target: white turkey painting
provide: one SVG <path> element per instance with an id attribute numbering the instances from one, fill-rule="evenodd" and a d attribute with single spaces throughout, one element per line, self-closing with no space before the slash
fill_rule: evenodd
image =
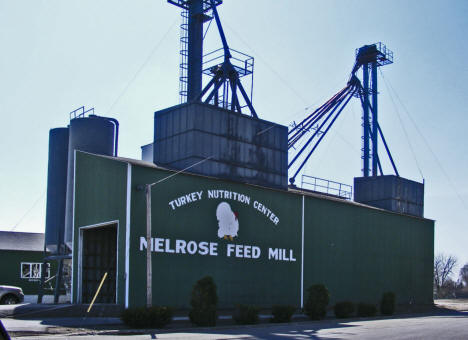
<path id="1" fill-rule="evenodd" d="M 239 223 L 236 215 L 231 209 L 230 205 L 225 202 L 221 202 L 217 207 L 216 211 L 216 215 L 218 222 L 218 238 L 230 239 L 232 241 L 235 236 L 236 238 L 239 228 Z"/>

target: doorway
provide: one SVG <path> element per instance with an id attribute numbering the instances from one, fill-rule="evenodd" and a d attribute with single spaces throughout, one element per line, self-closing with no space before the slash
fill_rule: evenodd
<path id="1" fill-rule="evenodd" d="M 91 303 L 92 300 L 97 291 L 103 277 L 106 272 L 107 276 L 94 303 L 103 303 L 116 304 L 116 270 L 117 248 L 117 224 L 111 224 L 109 225 L 91 228 L 82 228 L 82 235 L 82 295 L 81 302 L 85 304 Z"/>

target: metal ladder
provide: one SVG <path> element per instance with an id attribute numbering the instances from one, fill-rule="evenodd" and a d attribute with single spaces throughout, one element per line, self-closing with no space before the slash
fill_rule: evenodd
<path id="1" fill-rule="evenodd" d="M 185 103 L 187 100 L 188 73 L 188 21 L 189 13 L 187 9 L 183 9 L 181 13 L 182 22 L 180 26 L 180 60 L 179 83 L 179 89 L 180 103 Z"/>

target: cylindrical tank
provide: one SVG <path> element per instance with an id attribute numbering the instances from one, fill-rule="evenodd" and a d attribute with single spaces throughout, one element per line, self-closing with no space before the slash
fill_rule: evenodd
<path id="1" fill-rule="evenodd" d="M 46 218 L 45 239 L 45 246 L 48 252 L 55 254 L 60 251 L 59 246 L 64 245 L 65 216 L 67 181 L 68 158 L 69 128 L 56 128 L 49 131 L 49 150 L 48 167 L 47 190 Z"/>
<path id="2" fill-rule="evenodd" d="M 74 179 L 75 159 L 75 150 L 83 151 L 98 154 L 112 156 L 116 155 L 117 151 L 118 125 L 117 120 L 109 118 L 91 115 L 86 118 L 75 118 L 70 121 L 69 134 L 68 160 L 67 189 L 65 229 L 65 244 L 72 250 L 73 234 Z"/>

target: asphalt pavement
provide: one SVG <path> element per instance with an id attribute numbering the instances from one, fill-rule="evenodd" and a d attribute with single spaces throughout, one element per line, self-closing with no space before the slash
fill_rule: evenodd
<path id="1" fill-rule="evenodd" d="M 149 330 L 143 334 L 124 332 L 96 331 L 77 331 L 64 334 L 50 334 L 44 335 L 18 334 L 15 339 L 53 339 L 57 340 L 74 339 L 80 340 L 113 339 L 118 335 L 118 339 L 131 339 L 135 340 L 144 339 L 187 339 L 191 340 L 212 339 L 344 339 L 386 339 L 390 340 L 397 339 L 425 340 L 430 339 L 468 339 L 468 312 L 457 312 L 450 315 L 406 317 L 366 320 L 329 320 L 317 322 L 298 322 L 287 324 L 264 324 L 252 326 L 232 326 L 209 328 L 194 328 L 169 332 L 165 331 Z M 6 324 L 7 330 L 11 325 L 8 319 Z"/>
<path id="2" fill-rule="evenodd" d="M 440 308 L 429 313 L 400 315 L 384 318 L 327 319 L 322 321 L 308 321 L 294 322 L 287 324 L 276 324 L 264 323 L 252 326 L 237 326 L 230 323 L 211 328 L 194 328 L 187 322 L 180 318 L 171 324 L 166 330 L 128 330 L 117 317 L 60 317 L 22 320 L 9 317 L 0 318 L 14 339 L 75 339 L 79 340 L 94 339 L 109 339 L 117 337 L 121 339 L 221 339 L 374 339 L 468 339 L 468 301 L 461 302 L 445 301 L 444 307 L 448 306 L 452 308 Z M 5 308 L 1 305 L 0 316 Z"/>

